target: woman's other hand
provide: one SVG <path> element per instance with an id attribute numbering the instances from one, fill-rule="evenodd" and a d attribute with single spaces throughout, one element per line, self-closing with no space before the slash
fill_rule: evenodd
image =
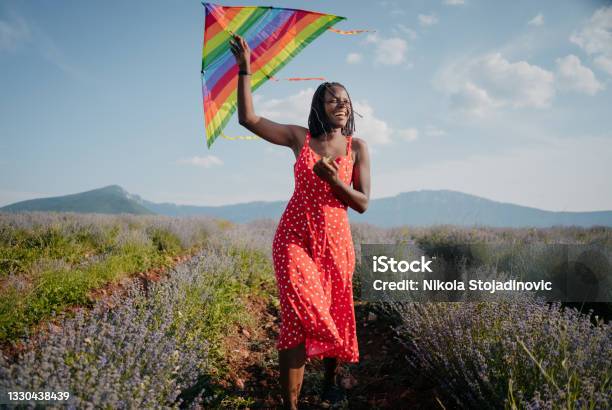
<path id="1" fill-rule="evenodd" d="M 330 157 L 324 157 L 315 163 L 313 170 L 320 178 L 332 185 L 336 184 L 339 180 L 338 175 L 338 165 L 336 161 Z"/>
<path id="2" fill-rule="evenodd" d="M 250 61 L 251 51 L 248 44 L 244 38 L 234 33 L 233 36 L 229 41 L 230 45 L 230 49 L 234 56 L 239 69 L 244 70 L 248 70 L 250 66 Z"/>

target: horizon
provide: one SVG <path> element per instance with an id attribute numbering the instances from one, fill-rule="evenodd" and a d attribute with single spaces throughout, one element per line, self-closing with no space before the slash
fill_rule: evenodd
<path id="1" fill-rule="evenodd" d="M 324 33 L 279 71 L 279 78 L 320 76 L 346 84 L 356 110 L 365 116 L 356 120 L 356 136 L 364 139 L 370 148 L 373 200 L 421 190 L 458 192 L 494 201 L 555 212 L 594 212 L 612 209 L 612 194 L 608 179 L 612 172 L 612 119 L 607 112 L 612 105 L 612 6 L 602 1 L 559 1 L 494 3 L 478 0 L 425 2 L 367 1 L 355 8 L 354 2 L 276 1 L 275 6 L 310 10 L 347 17 L 334 27 L 341 30 L 365 29 L 377 32 L 351 36 Z M 152 202 L 199 206 L 221 206 L 252 202 L 288 201 L 293 191 L 292 165 L 295 160 L 291 150 L 262 141 L 230 141 L 220 138 L 208 150 L 205 140 L 200 75 L 203 32 L 203 8 L 199 1 L 175 4 L 149 1 L 88 3 L 13 1 L 0 4 L 0 85 L 10 97 L 0 103 L 0 172 L 11 177 L 0 180 L 0 207 L 26 200 L 62 196 L 117 185 Z M 256 113 L 278 122 L 304 125 L 316 82 L 269 82 L 253 93 Z M 235 113 L 224 132 L 230 136 L 251 134 L 238 124 Z M 212 1 L 221 5 L 259 5 L 252 1 Z"/>
<path id="2" fill-rule="evenodd" d="M 123 187 L 117 184 L 113 184 L 102 187 L 63 195 L 37 198 L 33 198 L 4 205 L 0 205 L 0 208 L 21 202 L 31 200 L 57 198 L 65 196 L 76 195 L 99 190 L 117 187 L 123 190 L 126 194 L 136 196 L 143 200 L 157 204 L 170 204 L 180 206 L 209 207 L 218 208 L 237 205 L 246 205 L 254 203 L 269 203 L 282 201 L 287 203 L 288 199 L 281 199 L 265 201 L 261 200 L 257 200 L 216 205 L 198 204 L 182 204 L 174 202 L 159 202 L 150 200 L 137 193 L 128 191 Z M 445 189 L 428 189 L 424 188 L 410 191 L 404 191 L 388 196 L 377 198 L 371 198 L 371 200 L 376 200 L 392 198 L 405 194 L 424 192 L 430 192 L 434 193 L 445 192 L 456 194 L 471 196 L 477 198 L 482 199 L 500 204 L 509 205 L 534 209 L 547 212 L 583 213 L 594 212 L 610 212 L 612 209 L 603 209 L 587 211 L 557 211 L 541 208 L 537 208 L 525 205 L 509 202 L 498 201 L 498 200 L 460 191 Z"/>

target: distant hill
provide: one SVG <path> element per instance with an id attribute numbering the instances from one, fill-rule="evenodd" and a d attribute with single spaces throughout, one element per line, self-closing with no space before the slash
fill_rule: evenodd
<path id="1" fill-rule="evenodd" d="M 405 225 L 426 226 L 441 224 L 472 226 L 477 225 L 499 227 L 547 227 L 556 225 L 589 227 L 594 225 L 612 226 L 612 211 L 580 212 L 556 212 L 494 201 L 473 195 L 447 190 L 421 190 L 401 193 L 395 196 L 371 200 L 367 213 L 361 214 L 349 209 L 350 220 L 356 222 L 365 222 L 383 227 L 388 227 Z M 151 214 L 152 213 L 173 216 L 207 215 L 241 223 L 263 218 L 279 219 L 288 201 L 255 202 L 218 206 L 198 206 L 151 202 L 129 193 L 116 184 L 106 187 L 77 194 L 51 198 L 46 198 L 23 201 L 0 208 L 0 211 L 16 212 L 25 211 L 58 211 Z"/>
<path id="2" fill-rule="evenodd" d="M 287 203 L 287 201 L 264 202 L 260 201 L 220 206 L 204 206 L 178 205 L 171 203 L 155 203 L 144 200 L 140 203 L 157 214 L 172 216 L 206 215 L 221 218 L 240 223 L 242 223 L 257 219 L 268 218 L 272 218 L 279 219 Z"/>
<path id="3" fill-rule="evenodd" d="M 44 198 L 28 200 L 19 202 L 0 208 L 0 211 L 9 212 L 42 211 L 93 213 L 116 214 L 122 213 L 141 214 L 153 214 L 155 213 L 139 203 L 138 198 L 135 198 L 121 187 L 117 185 L 112 185 L 103 188 L 87 191 L 80 193 L 56 197 Z"/>
<path id="4" fill-rule="evenodd" d="M 387 227 L 402 225 L 409 225 L 426 226 L 438 224 L 447 224 L 467 226 L 480 225 L 496 227 L 548 227 L 557 225 L 568 226 L 580 226 L 587 227 L 595 225 L 612 226 L 612 211 L 578 212 L 557 212 L 495 201 L 480 197 L 455 191 L 445 190 L 422 190 L 401 193 L 395 196 L 383 198 L 371 201 L 370 206 L 365 214 L 351 213 L 350 217 L 352 221 L 366 222 L 375 221 L 376 225 Z"/>

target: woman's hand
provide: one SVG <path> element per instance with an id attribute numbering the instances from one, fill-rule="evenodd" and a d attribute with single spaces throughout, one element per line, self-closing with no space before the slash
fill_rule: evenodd
<path id="1" fill-rule="evenodd" d="M 324 157 L 317 161 L 314 166 L 313 170 L 320 178 L 327 182 L 331 185 L 337 184 L 339 180 L 338 175 L 338 165 L 336 161 L 330 157 Z"/>
<path id="2" fill-rule="evenodd" d="M 232 38 L 229 42 L 231 51 L 236 59 L 236 62 L 240 70 L 248 70 L 250 67 L 250 61 L 251 51 L 248 44 L 244 38 L 234 33 Z"/>

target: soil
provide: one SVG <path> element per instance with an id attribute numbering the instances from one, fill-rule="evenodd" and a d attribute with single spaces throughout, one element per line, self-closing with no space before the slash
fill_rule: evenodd
<path id="1" fill-rule="evenodd" d="M 364 302 L 356 302 L 355 307 L 360 355 L 359 363 L 342 363 L 338 369 L 338 377 L 346 392 L 347 399 L 340 408 L 353 409 L 440 409 L 445 408 L 435 386 L 410 374 L 405 366 L 407 351 L 396 339 L 392 325 L 372 312 L 372 306 Z M 254 316 L 258 327 L 251 329 L 238 329 L 226 339 L 226 351 L 230 352 L 228 360 L 230 370 L 219 385 L 232 400 L 215 404 L 220 407 L 252 409 L 282 409 L 282 401 L 279 382 L 278 353 L 275 347 L 279 325 L 279 313 L 275 307 L 259 299 L 249 298 L 248 309 Z M 299 400 L 299 409 L 322 409 L 330 407 L 320 400 L 323 378 L 323 364 L 321 360 L 311 359 L 306 364 L 304 381 Z M 243 404 L 239 406 L 237 398 L 241 398 Z"/>

